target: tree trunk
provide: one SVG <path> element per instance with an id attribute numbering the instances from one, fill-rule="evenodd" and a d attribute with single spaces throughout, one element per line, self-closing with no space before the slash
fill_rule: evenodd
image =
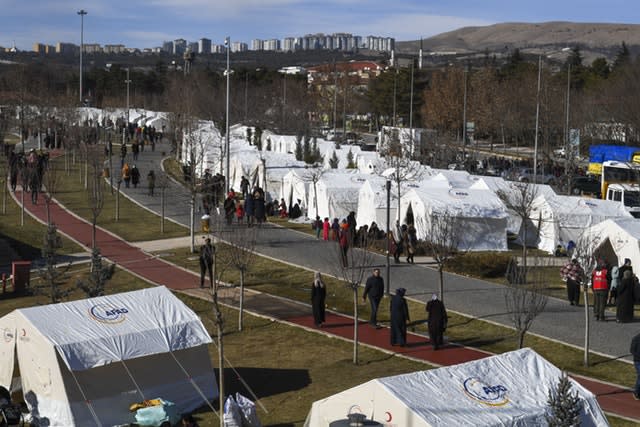
<path id="1" fill-rule="evenodd" d="M 583 363 L 585 367 L 589 367 L 589 337 L 590 333 L 589 312 L 588 291 L 588 287 L 585 283 L 584 288 L 584 302 L 585 324 L 584 351 Z"/>
<path id="2" fill-rule="evenodd" d="M 239 308 L 239 318 L 238 327 L 239 331 L 243 331 L 243 317 L 244 295 L 244 273 L 245 275 L 244 269 L 240 269 L 240 285 Z"/>
<path id="3" fill-rule="evenodd" d="M 444 286 L 443 263 L 439 263 L 438 271 L 439 275 L 439 287 L 440 299 L 443 303 L 444 301 Z"/>
<path id="4" fill-rule="evenodd" d="M 165 188 L 164 186 L 161 190 L 161 213 L 160 226 L 160 230 L 161 234 L 164 234 L 165 214 Z"/>
<path id="5" fill-rule="evenodd" d="M 224 427 L 224 420 L 223 416 L 224 410 L 225 390 L 224 385 L 224 364 L 223 341 L 223 327 L 221 323 L 218 323 L 217 331 L 218 335 L 218 354 L 219 376 L 219 411 L 220 427 Z"/>
<path id="6" fill-rule="evenodd" d="M 195 227 L 194 223 L 195 209 L 195 196 L 193 193 L 190 199 L 190 247 L 191 253 L 195 253 L 195 232 L 194 227 Z M 192 179 L 196 179 L 193 176 Z"/>
<path id="7" fill-rule="evenodd" d="M 522 349 L 524 345 L 524 340 L 526 332 L 524 331 L 520 331 L 518 334 L 518 349 Z"/>
<path id="8" fill-rule="evenodd" d="M 354 295 L 354 336 L 353 359 L 353 363 L 357 365 L 358 363 L 358 322 L 359 313 L 358 304 L 358 288 L 357 284 L 352 284 Z"/>

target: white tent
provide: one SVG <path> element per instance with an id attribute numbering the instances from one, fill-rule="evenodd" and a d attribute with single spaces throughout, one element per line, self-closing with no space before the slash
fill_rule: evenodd
<path id="1" fill-rule="evenodd" d="M 448 367 L 383 378 L 375 379 L 324 399 L 314 402 L 305 422 L 305 427 L 328 427 L 331 422 L 345 418 L 352 413 L 362 413 L 370 419 L 383 425 L 420 427 L 439 426 L 534 426 L 547 425 L 545 417 L 548 410 L 547 402 L 549 390 L 556 388 L 563 372 L 529 348 L 520 350 Z M 571 378 L 572 392 L 577 392 L 583 406 L 580 416 L 580 425 L 584 427 L 609 425 L 594 395 Z"/>
<path id="2" fill-rule="evenodd" d="M 617 218 L 613 219 L 608 219 L 590 227 L 585 230 L 577 242 L 578 245 L 590 245 L 597 258 L 603 258 L 613 265 L 622 265 L 625 258 L 629 258 L 632 262 L 632 266 L 640 266 L 640 221 L 635 218 Z"/>
<path id="3" fill-rule="evenodd" d="M 380 230 L 387 230 L 387 202 L 386 179 L 371 174 L 364 182 L 359 190 L 356 217 L 358 224 L 370 226 L 372 222 L 376 222 Z M 391 182 L 389 213 L 390 226 L 391 230 L 396 221 L 397 209 L 397 192 L 393 182 Z"/>
<path id="4" fill-rule="evenodd" d="M 500 177 L 482 176 L 478 176 L 472 175 L 473 183 L 469 188 L 474 189 L 490 191 L 507 201 L 506 205 L 508 217 L 507 226 L 507 230 L 511 233 L 517 236 L 516 243 L 523 243 L 520 235 L 522 222 L 521 216 L 508 205 L 521 206 L 527 202 L 522 203 L 523 197 L 526 202 L 528 196 L 535 198 L 540 196 L 549 197 L 554 197 L 556 194 L 550 185 L 526 183 L 507 181 Z M 537 245 L 536 239 L 528 239 L 531 245 Z"/>
<path id="5" fill-rule="evenodd" d="M 493 250 L 500 251 L 507 250 L 507 215 L 505 206 L 494 193 L 483 190 L 461 189 L 451 189 L 441 186 L 431 186 L 426 183 L 422 185 L 413 187 L 401 197 L 400 206 L 400 223 L 407 223 L 407 213 L 411 207 L 418 238 L 423 239 L 427 236 L 433 215 L 449 214 L 457 218 L 464 232 L 459 235 L 458 249 L 472 251 Z"/>
<path id="6" fill-rule="evenodd" d="M 553 253 L 557 245 L 567 246 L 570 240 L 576 242 L 583 230 L 610 218 L 631 218 L 630 214 L 621 203 L 612 201 L 560 195 L 550 196 L 541 195 L 533 201 L 527 234 L 537 235 L 537 248 Z"/>
<path id="7" fill-rule="evenodd" d="M 19 365 L 24 396 L 33 417 L 52 426 L 81 426 L 129 424 L 135 421 L 134 416 L 128 409 L 130 404 L 158 397 L 174 402 L 180 412 L 191 411 L 218 396 L 215 377 L 210 361 L 207 344 L 212 340 L 197 315 L 163 286 L 102 297 L 15 310 L 0 319 L 0 326 L 4 339 L 0 351 L 0 385 L 10 388 L 15 362 Z"/>
<path id="8" fill-rule="evenodd" d="M 310 188 L 309 199 L 309 212 L 315 212 L 316 208 L 315 204 L 317 200 L 317 207 L 318 215 L 322 218 L 328 217 L 331 221 L 334 218 L 343 219 L 352 211 L 357 213 L 358 193 L 363 184 L 371 176 L 367 174 L 360 174 L 355 170 L 333 170 L 330 172 L 326 172 L 316 184 L 315 189 Z M 313 196 L 315 191 L 316 197 Z"/>
<path id="9" fill-rule="evenodd" d="M 300 199 L 300 207 L 304 210 L 307 206 L 309 187 L 313 183 L 309 183 L 309 178 L 305 175 L 306 169 L 291 169 L 282 179 L 282 183 L 280 197 L 285 200 L 287 206 L 292 207 Z M 308 216 L 313 215 L 310 212 Z"/>

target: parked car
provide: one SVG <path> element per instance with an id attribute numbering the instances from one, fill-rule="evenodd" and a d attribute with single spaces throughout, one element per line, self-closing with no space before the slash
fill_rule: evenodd
<path id="1" fill-rule="evenodd" d="M 571 194 L 575 195 L 586 194 L 594 195 L 596 197 L 600 197 L 601 189 L 601 184 L 600 180 L 595 177 L 591 175 L 585 176 L 576 176 L 572 178 L 572 183 Z"/>
<path id="2" fill-rule="evenodd" d="M 546 173 L 543 174 L 541 170 L 537 170 L 535 180 L 536 183 L 541 184 L 554 185 L 556 180 L 555 175 Z M 534 173 L 533 168 L 526 168 L 521 170 L 520 170 L 517 176 L 517 180 L 521 182 L 530 183 L 528 182 L 534 183 Z"/>

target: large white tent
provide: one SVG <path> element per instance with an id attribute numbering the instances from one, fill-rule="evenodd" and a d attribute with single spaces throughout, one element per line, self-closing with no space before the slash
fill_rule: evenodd
<path id="1" fill-rule="evenodd" d="M 340 170 L 336 171 L 332 170 L 331 172 L 327 171 L 316 184 L 314 188 L 310 188 L 309 199 L 309 212 L 316 212 L 315 202 L 317 206 L 318 215 L 322 218 L 328 217 L 331 221 L 334 218 L 343 219 L 352 211 L 357 213 L 358 193 L 363 184 L 371 176 L 367 174 L 361 174 L 354 170 Z"/>
<path id="2" fill-rule="evenodd" d="M 418 239 L 424 239 L 427 235 L 431 225 L 431 220 L 434 215 L 450 215 L 458 220 L 464 232 L 460 233 L 458 247 L 461 250 L 475 251 L 490 250 L 500 251 L 507 250 L 507 215 L 505 206 L 494 193 L 483 190 L 461 189 L 453 189 L 440 185 L 429 185 L 423 182 L 423 185 L 413 187 L 402 196 L 400 202 L 400 222 L 407 223 L 409 209 L 411 209 Z"/>
<path id="3" fill-rule="evenodd" d="M 180 412 L 191 411 L 217 397 L 217 387 L 207 348 L 212 339 L 195 313 L 163 286 L 130 292 L 70 302 L 14 310 L 0 319 L 0 328 L 3 332 L 3 344 L 0 348 L 0 385 L 10 389 L 15 361 L 19 367 L 24 395 L 32 416 L 42 424 L 53 426 L 66 426 L 121 425 L 135 422 L 134 415 L 128 409 L 131 404 L 147 399 L 160 398 L 174 402 Z"/>
<path id="4" fill-rule="evenodd" d="M 547 425 L 548 397 L 549 391 L 556 388 L 562 375 L 562 371 L 530 349 L 527 348 L 453 366 L 372 380 L 324 399 L 314 402 L 305 422 L 305 427 L 328 427 L 332 422 L 346 418 L 348 414 L 360 413 L 381 425 L 421 427 L 440 426 L 534 426 Z M 577 394 L 581 402 L 580 425 L 584 427 L 609 425 L 594 395 L 574 380 L 570 379 L 573 392 Z"/>
<path id="5" fill-rule="evenodd" d="M 360 188 L 358 194 L 358 202 L 357 206 L 356 217 L 358 224 L 370 226 L 375 221 L 380 230 L 387 230 L 387 200 L 386 179 L 373 175 L 369 175 Z M 389 212 L 390 230 L 396 222 L 397 210 L 397 194 L 394 183 L 390 181 L 391 182 Z"/>
<path id="6" fill-rule="evenodd" d="M 634 266 L 640 266 L 640 221 L 635 218 L 615 218 L 603 221 L 584 230 L 584 231 L 577 242 L 578 246 L 587 245 L 591 248 L 585 253 L 592 253 L 598 258 L 603 258 L 612 265 L 622 265 L 625 258 L 629 258 Z"/>
<path id="7" fill-rule="evenodd" d="M 537 237 L 537 247 L 542 250 L 553 253 L 558 244 L 566 247 L 570 240 L 576 242 L 584 229 L 611 218 L 632 218 L 630 214 L 621 203 L 612 201 L 571 196 L 563 196 L 559 195 L 551 196 L 540 195 L 533 201 L 530 215 L 527 234 Z"/>
<path id="8" fill-rule="evenodd" d="M 285 200 L 286 205 L 291 208 L 295 203 L 299 203 L 299 205 L 303 210 L 308 206 L 307 202 L 308 200 L 309 186 L 314 184 L 309 182 L 310 178 L 305 174 L 307 170 L 303 169 L 291 169 L 282 179 L 282 184 L 280 194 L 280 198 Z M 313 213 L 309 213 L 310 216 Z"/>

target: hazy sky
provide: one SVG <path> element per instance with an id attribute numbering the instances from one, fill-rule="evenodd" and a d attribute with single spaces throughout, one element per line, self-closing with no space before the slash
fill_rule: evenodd
<path id="1" fill-rule="evenodd" d="M 161 46 L 162 41 L 183 38 L 190 42 L 205 37 L 220 45 L 227 34 L 234 41 L 243 41 L 249 44 L 252 39 L 281 38 L 321 32 L 345 32 L 363 36 L 371 35 L 393 37 L 398 41 L 414 40 L 466 26 L 479 26 L 502 22 L 534 22 L 557 21 L 622 23 L 640 23 L 640 4 L 632 0 L 345 0 L 111 0 L 0 0 L 0 46 L 10 47 L 15 43 L 20 50 L 30 50 L 34 42 L 53 44 L 61 41 L 80 45 L 80 17 L 76 12 L 83 9 L 89 13 L 84 18 L 84 43 L 117 44 L 140 48 Z"/>

